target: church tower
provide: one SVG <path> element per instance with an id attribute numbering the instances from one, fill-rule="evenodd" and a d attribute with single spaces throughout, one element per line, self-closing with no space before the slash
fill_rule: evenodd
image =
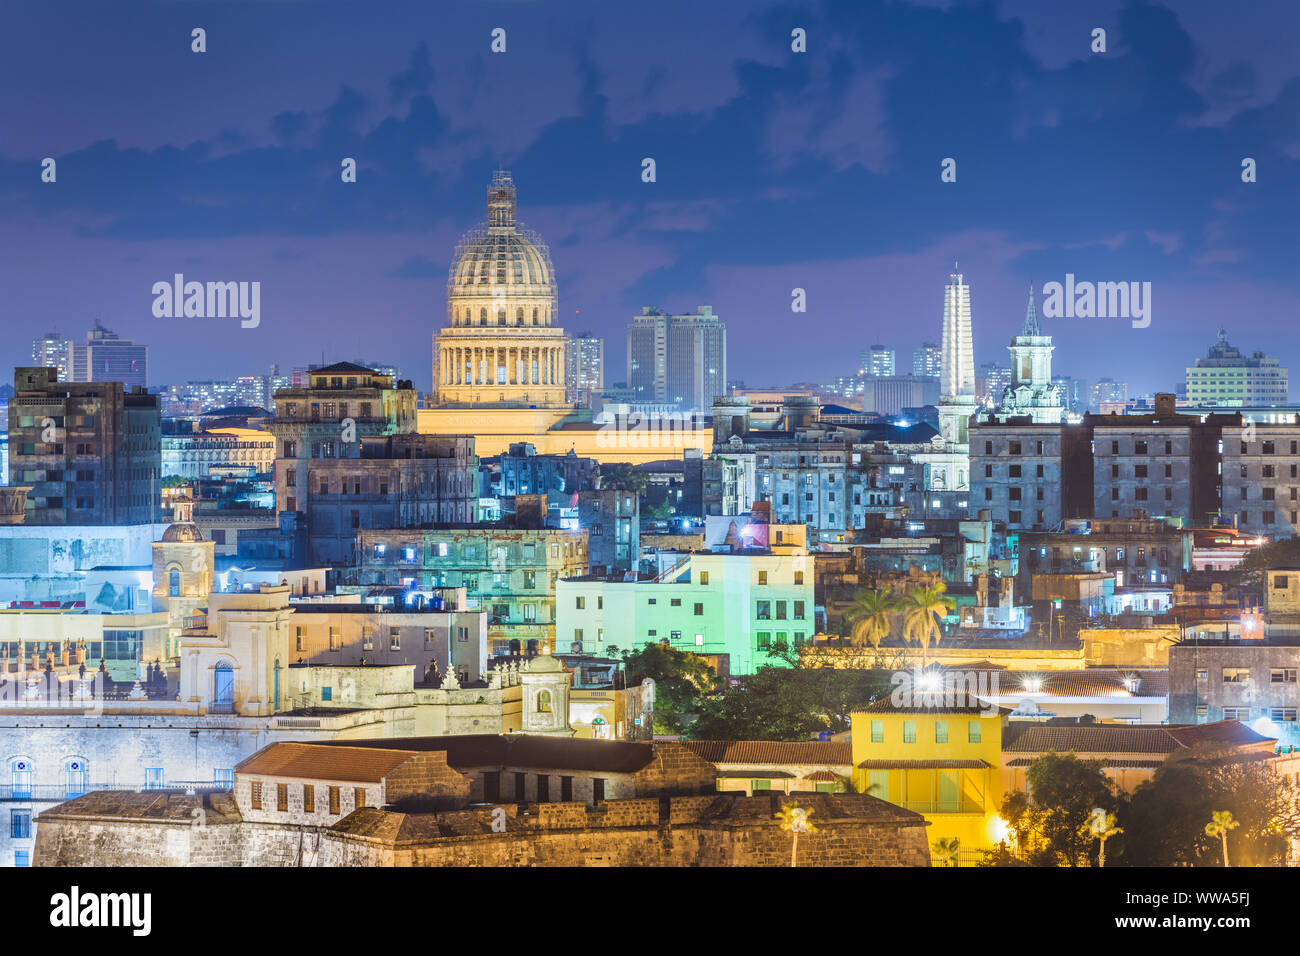
<path id="1" fill-rule="evenodd" d="M 1012 338 L 1008 347 L 1011 363 L 1012 382 L 1003 392 L 999 417 L 1003 418 L 1028 415 L 1034 423 L 1058 424 L 1063 420 L 1064 410 L 1060 388 L 1053 384 L 1051 374 L 1052 338 L 1042 334 L 1037 314 L 1033 287 L 1031 283 L 1026 317 L 1021 334 Z"/>
<path id="2" fill-rule="evenodd" d="M 160 541 L 153 543 L 153 604 L 156 610 L 165 610 L 168 615 L 168 647 L 164 652 L 167 657 L 174 657 L 185 618 L 193 616 L 198 608 L 206 606 L 213 584 L 215 544 L 204 539 L 201 529 L 192 520 L 194 500 L 185 496 L 173 500 L 174 520 L 165 531 Z"/>
<path id="3" fill-rule="evenodd" d="M 569 737 L 575 733 L 569 722 L 569 695 L 572 675 L 561 661 L 551 655 L 548 648 L 544 648 L 542 653 L 531 660 L 521 669 L 519 677 L 522 688 L 523 720 L 522 733 Z"/>

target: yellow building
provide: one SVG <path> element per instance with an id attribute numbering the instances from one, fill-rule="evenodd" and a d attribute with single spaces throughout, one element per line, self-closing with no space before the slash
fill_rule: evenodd
<path id="1" fill-rule="evenodd" d="M 915 707 L 887 698 L 850 715 L 854 788 L 922 814 L 929 823 L 928 837 L 932 844 L 942 838 L 959 838 L 963 862 L 973 862 L 979 851 L 994 848 L 1006 832 L 997 812 L 1003 795 L 1001 742 L 1006 711 L 972 706 L 931 706 L 921 698 Z"/>

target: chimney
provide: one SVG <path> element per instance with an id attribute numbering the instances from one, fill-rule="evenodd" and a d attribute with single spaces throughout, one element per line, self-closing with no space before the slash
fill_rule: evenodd
<path id="1" fill-rule="evenodd" d="M 1168 417 L 1176 414 L 1176 396 L 1172 393 L 1157 393 L 1155 396 L 1155 417 Z"/>

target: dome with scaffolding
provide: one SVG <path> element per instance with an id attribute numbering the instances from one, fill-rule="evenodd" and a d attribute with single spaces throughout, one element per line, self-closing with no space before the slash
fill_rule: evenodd
<path id="1" fill-rule="evenodd" d="M 557 304 L 557 289 L 548 247 L 537 234 L 521 226 L 516 220 L 516 189 L 509 171 L 498 170 L 487 189 L 487 221 L 464 235 L 457 247 L 448 280 L 448 327 L 549 327 L 554 323 Z"/>

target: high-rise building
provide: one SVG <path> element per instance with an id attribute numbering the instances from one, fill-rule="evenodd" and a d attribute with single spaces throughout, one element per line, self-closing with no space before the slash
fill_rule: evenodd
<path id="1" fill-rule="evenodd" d="M 709 306 L 701 306 L 695 314 L 672 315 L 653 308 L 644 308 L 628 327 L 627 352 L 627 384 L 639 403 L 672 404 L 683 410 L 702 410 L 710 408 L 715 397 L 726 394 L 726 328 Z"/>
<path id="2" fill-rule="evenodd" d="M 1073 376 L 1053 374 L 1052 382 L 1060 391 L 1062 403 L 1067 414 L 1072 415 L 1081 415 L 1088 410 L 1090 391 L 1086 380 Z"/>
<path id="3" fill-rule="evenodd" d="M 161 519 L 161 416 L 158 396 L 145 393 L 141 385 L 125 390 L 120 382 L 61 383 L 54 368 L 15 368 L 15 395 L 9 405 L 9 484 L 29 486 L 25 523 L 35 525 L 118 525 L 150 523 Z"/>
<path id="4" fill-rule="evenodd" d="M 1128 400 L 1128 393 L 1127 384 L 1123 382 L 1117 382 L 1108 377 L 1103 377 L 1094 383 L 1089 391 L 1089 406 L 1091 410 L 1097 411 L 1103 403 L 1125 405 Z"/>
<path id="5" fill-rule="evenodd" d="M 435 400 L 439 405 L 506 406 L 561 406 L 565 404 L 565 334 L 557 322 L 557 287 L 547 244 L 516 221 L 516 189 L 509 171 L 496 171 L 487 191 L 487 221 L 461 238 L 449 274 L 447 326 L 434 336 L 433 381 Z"/>
<path id="6" fill-rule="evenodd" d="M 589 405 L 593 394 L 604 389 L 604 340 L 587 331 L 577 336 L 567 338 L 565 355 L 566 363 L 566 389 L 569 401 Z"/>
<path id="7" fill-rule="evenodd" d="M 970 292 L 962 274 L 958 273 L 954 263 L 954 269 L 945 288 L 942 327 L 941 395 L 939 411 L 941 435 L 948 441 L 959 446 L 968 445 L 968 420 L 977 408 L 974 366 Z"/>
<path id="8" fill-rule="evenodd" d="M 976 376 L 976 396 L 978 404 L 990 409 L 996 408 L 1001 397 L 1012 382 L 1012 372 L 1010 368 L 993 362 L 985 362 L 978 366 Z"/>
<path id="9" fill-rule="evenodd" d="M 72 344 L 70 350 L 70 382 L 120 382 L 128 389 L 134 386 L 146 388 L 148 384 L 148 347 L 120 337 L 117 333 L 107 329 L 97 320 L 94 328 L 88 332 L 85 345 Z"/>
<path id="10" fill-rule="evenodd" d="M 1051 355 L 1054 349 L 1051 337 L 1043 334 L 1039 324 L 1033 290 L 1031 284 L 1025 321 L 1020 335 L 1013 337 L 1009 346 L 1012 381 L 1001 396 L 999 417 L 1005 419 L 1027 415 L 1033 423 L 1055 424 L 1062 420 L 1064 410 L 1059 388 L 1053 382 L 1051 372 Z"/>
<path id="11" fill-rule="evenodd" d="M 942 349 L 940 345 L 930 342 L 925 342 L 918 348 L 913 350 L 912 369 L 913 376 L 938 378 L 941 374 L 942 368 Z"/>
<path id="12" fill-rule="evenodd" d="M 896 357 L 895 351 L 887 348 L 883 345 L 873 345 L 868 349 L 863 351 L 860 356 L 859 373 L 866 376 L 878 377 L 895 375 Z"/>
<path id="13" fill-rule="evenodd" d="M 1250 406 L 1283 405 L 1289 401 L 1288 372 L 1277 359 L 1257 350 L 1248 358 L 1226 341 L 1226 330 L 1220 330 L 1217 341 L 1210 349 L 1206 357 L 1197 360 L 1195 365 L 1187 368 L 1187 402 L 1194 406 L 1246 407 Z"/>
<path id="14" fill-rule="evenodd" d="M 71 381 L 71 349 L 74 343 L 55 332 L 50 332 L 33 341 L 32 356 L 33 367 L 49 367 L 58 369 L 58 381 Z"/>

